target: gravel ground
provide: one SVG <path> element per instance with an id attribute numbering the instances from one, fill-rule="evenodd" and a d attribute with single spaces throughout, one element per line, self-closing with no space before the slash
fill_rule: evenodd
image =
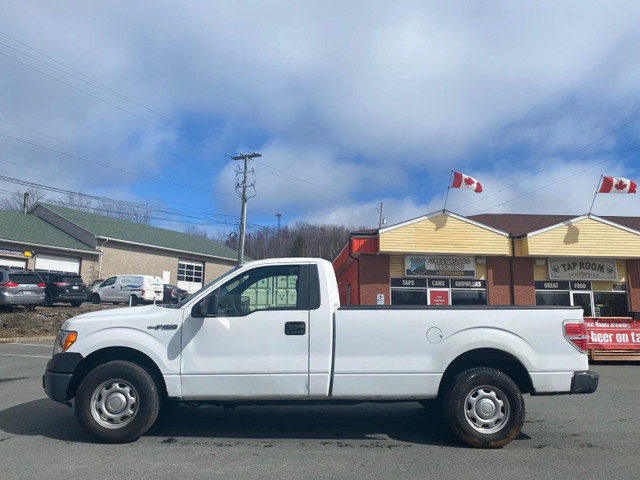
<path id="1" fill-rule="evenodd" d="M 55 337 L 59 328 L 64 321 L 69 318 L 84 313 L 97 310 L 116 308 L 122 308 L 122 306 L 117 306 L 109 304 L 94 305 L 90 303 L 85 303 L 78 307 L 73 307 L 63 304 L 56 304 L 51 307 L 37 307 L 32 311 L 27 311 L 21 307 L 0 309 L 0 340 L 7 339 L 30 337 L 44 338 Z"/>

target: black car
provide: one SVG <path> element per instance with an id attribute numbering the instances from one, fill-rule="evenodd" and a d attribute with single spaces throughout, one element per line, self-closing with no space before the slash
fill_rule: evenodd
<path id="1" fill-rule="evenodd" d="M 189 294 L 189 292 L 176 286 L 169 284 L 164 284 L 163 291 L 163 303 L 176 303 L 187 297 Z"/>
<path id="2" fill-rule="evenodd" d="M 72 306 L 77 307 L 87 299 L 87 287 L 81 276 L 73 272 L 39 272 L 45 283 L 45 297 L 44 306 L 51 306 L 56 302 L 69 302 Z"/>

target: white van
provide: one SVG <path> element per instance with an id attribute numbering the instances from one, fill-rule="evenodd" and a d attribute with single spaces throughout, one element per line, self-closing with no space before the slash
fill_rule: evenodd
<path id="1" fill-rule="evenodd" d="M 161 278 L 157 276 L 128 274 L 130 275 L 118 275 L 107 278 L 101 283 L 93 287 L 91 300 L 95 305 L 103 301 L 112 302 L 116 304 L 124 302 L 130 303 L 133 307 L 139 303 L 162 302 L 163 296 L 163 283 Z"/>

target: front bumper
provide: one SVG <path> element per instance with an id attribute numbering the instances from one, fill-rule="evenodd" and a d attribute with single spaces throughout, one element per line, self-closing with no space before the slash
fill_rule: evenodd
<path id="1" fill-rule="evenodd" d="M 42 384 L 46 394 L 53 400 L 58 402 L 65 403 L 71 398 L 69 388 L 73 378 L 73 373 L 84 357 L 78 353 L 62 353 L 54 356 L 48 363 L 44 374 L 42 378 Z"/>
<path id="2" fill-rule="evenodd" d="M 587 371 L 583 372 L 575 372 L 572 378 L 571 385 L 571 394 L 581 394 L 594 393 L 597 389 L 599 382 L 599 374 L 595 372 L 591 371 Z"/>

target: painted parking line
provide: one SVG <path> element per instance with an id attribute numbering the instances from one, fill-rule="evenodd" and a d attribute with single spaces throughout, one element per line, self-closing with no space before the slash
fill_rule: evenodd
<path id="1" fill-rule="evenodd" d="M 43 356 L 33 355 L 13 354 L 8 354 L 0 353 L 0 356 L 22 357 L 37 358 L 51 359 L 51 356 Z"/>

